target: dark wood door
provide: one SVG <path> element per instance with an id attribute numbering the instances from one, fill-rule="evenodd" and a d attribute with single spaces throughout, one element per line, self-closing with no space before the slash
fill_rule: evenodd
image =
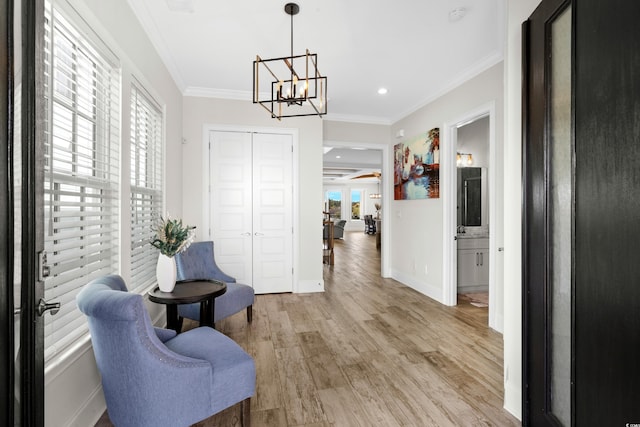
<path id="1" fill-rule="evenodd" d="M 575 335 L 576 417 L 577 425 L 624 425 L 640 423 L 640 307 L 640 252 L 637 243 L 640 239 L 640 84 L 640 2 L 635 0 L 580 0 L 576 7 L 576 71 L 575 98 L 576 172 Z"/>
<path id="2" fill-rule="evenodd" d="M 2 21 L 0 25 L 0 112 L 3 116 L 0 120 L 0 227 L 0 317 L 0 370 L 2 374 L 0 389 L 0 425 L 44 426 L 44 323 L 38 311 L 38 303 L 43 296 L 43 283 L 39 280 L 38 259 L 44 248 L 43 215 L 44 189 L 44 65 L 44 0 L 0 0 L 0 14 Z"/>
<path id="3" fill-rule="evenodd" d="M 637 245 L 640 235 L 640 93 L 640 2 L 619 0 L 604 2 L 597 0 L 544 0 L 524 25 L 523 140 L 524 193 L 523 264 L 523 421 L 525 425 L 625 426 L 640 422 L 640 266 Z"/>
<path id="4" fill-rule="evenodd" d="M 11 253 L 13 248 L 11 235 L 13 230 L 12 222 L 11 183 L 9 176 L 9 142 L 12 132 L 13 121 L 8 120 L 12 105 L 8 101 L 12 86 L 11 58 L 12 52 L 11 34 L 13 25 L 13 21 L 8 18 L 11 14 L 12 9 L 9 1 L 0 0 L 0 57 L 0 227 L 0 245 L 0 395 L 0 425 L 14 426 L 13 409 L 13 391 L 15 382 L 13 370 L 13 351 L 14 345 L 13 320 L 14 316 L 12 292 L 13 280 L 12 268 L 13 266 Z"/>

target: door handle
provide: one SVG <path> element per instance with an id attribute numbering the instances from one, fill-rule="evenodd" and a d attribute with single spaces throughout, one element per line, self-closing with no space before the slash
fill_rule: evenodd
<path id="1" fill-rule="evenodd" d="M 255 232 L 255 234 L 254 232 L 255 236 L 264 236 L 264 235 L 263 233 Z"/>
<path id="2" fill-rule="evenodd" d="M 37 308 L 37 312 L 39 316 L 43 316 L 46 311 L 51 311 L 51 315 L 54 315 L 58 313 L 61 306 L 60 302 L 47 303 L 42 297 L 39 301 Z"/>
<path id="3" fill-rule="evenodd" d="M 246 232 L 241 234 L 243 236 L 251 236 L 251 233 L 250 232 Z"/>
<path id="4" fill-rule="evenodd" d="M 479 253 L 476 253 L 476 266 L 479 266 Z"/>
<path id="5" fill-rule="evenodd" d="M 484 265 L 483 264 L 483 253 L 478 254 L 480 255 L 480 266 Z"/>

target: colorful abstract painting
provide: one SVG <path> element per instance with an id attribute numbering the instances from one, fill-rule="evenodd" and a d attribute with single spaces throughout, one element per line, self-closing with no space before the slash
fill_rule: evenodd
<path id="1" fill-rule="evenodd" d="M 394 146 L 394 200 L 406 200 L 439 198 L 439 169 L 440 163 L 439 128 L 434 128 L 426 132 Z"/>

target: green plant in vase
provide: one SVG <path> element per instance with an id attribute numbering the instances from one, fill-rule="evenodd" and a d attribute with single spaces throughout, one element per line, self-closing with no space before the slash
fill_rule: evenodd
<path id="1" fill-rule="evenodd" d="M 193 241 L 195 237 L 195 226 L 184 225 L 181 219 L 173 219 L 168 216 L 166 218 L 160 217 L 157 223 L 154 227 L 155 235 L 151 242 L 152 246 L 156 247 L 160 252 L 156 269 L 156 276 L 160 290 L 164 292 L 171 292 L 175 286 L 176 278 L 176 273 L 175 255 L 187 249 Z"/>

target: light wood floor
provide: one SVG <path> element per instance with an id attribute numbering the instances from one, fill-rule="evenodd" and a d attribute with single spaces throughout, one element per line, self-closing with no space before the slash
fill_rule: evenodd
<path id="1" fill-rule="evenodd" d="M 521 423 L 502 408 L 503 394 L 502 336 L 487 327 L 487 310 L 463 302 L 456 307 L 446 307 L 393 280 L 380 278 L 380 256 L 375 247 L 375 237 L 359 232 L 347 232 L 344 240 L 335 244 L 335 266 L 324 265 L 325 292 L 316 294 L 282 294 L 257 296 L 252 324 L 247 324 L 243 312 L 217 323 L 218 329 L 231 337 L 254 357 L 257 370 L 256 394 L 252 399 L 251 417 L 253 427 L 274 426 L 515 426 Z M 230 426 L 239 425 L 239 404 L 200 423 L 197 427 Z M 99 426 L 109 426 L 104 416 Z"/>

